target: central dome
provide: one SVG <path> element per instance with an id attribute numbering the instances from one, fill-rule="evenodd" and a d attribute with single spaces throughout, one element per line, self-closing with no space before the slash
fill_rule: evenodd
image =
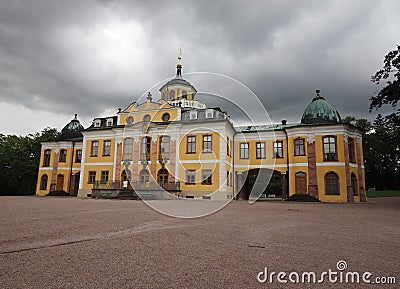
<path id="1" fill-rule="evenodd" d="M 301 119 L 301 123 L 306 124 L 311 124 L 332 123 L 337 123 L 341 122 L 341 118 L 337 110 L 330 104 L 320 95 L 320 90 L 316 90 L 317 95 L 312 101 L 306 108 Z"/>
<path id="2" fill-rule="evenodd" d="M 65 140 L 82 137 L 82 135 L 81 131 L 84 130 L 84 127 L 82 126 L 77 118 L 77 114 L 75 114 L 75 117 L 66 125 L 64 127 L 61 131 L 61 134 L 59 138 L 61 140 Z"/>

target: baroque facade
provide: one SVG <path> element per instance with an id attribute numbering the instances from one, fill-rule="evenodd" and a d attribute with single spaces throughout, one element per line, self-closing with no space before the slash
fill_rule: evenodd
<path id="1" fill-rule="evenodd" d="M 352 125 L 343 123 L 337 110 L 322 97 L 319 90 L 305 110 L 299 123 L 289 124 L 284 122 L 274 125 L 235 127 L 225 111 L 218 108 L 209 108 L 197 98 L 195 86 L 182 78 L 179 56 L 176 77 L 160 87 L 160 100 L 154 101 L 150 92 L 145 103 L 133 103 L 113 116 L 95 118 L 88 128 L 84 129 L 76 117 L 63 128 L 61 135 L 56 142 L 43 142 L 36 193 L 40 197 L 52 192 L 63 191 L 79 197 L 98 196 L 114 197 L 124 191 L 135 191 L 143 197 L 167 192 L 174 197 L 220 200 L 233 199 L 247 199 L 252 196 L 292 198 L 298 196 L 306 196 L 325 202 L 357 202 L 366 201 L 361 131 Z"/>

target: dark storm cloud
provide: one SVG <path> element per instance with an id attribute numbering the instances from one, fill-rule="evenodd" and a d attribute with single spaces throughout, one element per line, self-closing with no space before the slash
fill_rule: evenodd
<path id="1" fill-rule="evenodd" d="M 36 111 L 49 111 L 70 115 L 76 111 L 83 117 L 92 118 L 108 109 L 113 111 L 130 103 L 156 83 L 173 75 L 178 46 L 184 49 L 183 61 L 184 72 L 205 71 L 215 72 L 234 77 L 252 89 L 265 105 L 273 120 L 298 121 L 304 108 L 312 99 L 315 89 L 319 88 L 330 102 L 337 107 L 343 116 L 351 114 L 361 117 L 368 117 L 368 99 L 376 89 L 369 81 L 371 75 L 380 67 L 384 54 L 398 43 L 397 35 L 399 23 L 395 13 L 400 7 L 398 1 L 285 1 L 41 1 L 4 1 L 0 3 L 0 103 L 19 104 Z"/>

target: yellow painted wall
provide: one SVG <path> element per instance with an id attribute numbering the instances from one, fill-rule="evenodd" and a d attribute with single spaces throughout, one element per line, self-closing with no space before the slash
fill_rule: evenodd
<path id="1" fill-rule="evenodd" d="M 347 202 L 347 190 L 346 177 L 345 166 L 339 167 L 317 167 L 317 178 L 318 190 L 318 194 L 320 201 L 325 202 Z M 340 195 L 325 195 L 325 174 L 331 171 L 335 172 L 339 177 Z"/>
<path id="2" fill-rule="evenodd" d="M 55 151 L 57 150 L 59 152 L 58 157 L 59 158 L 60 153 L 63 149 L 67 151 L 66 157 L 66 161 L 62 162 L 58 161 L 57 167 L 56 171 L 57 171 L 56 175 L 60 174 L 64 175 L 64 179 L 63 190 L 68 192 L 68 188 L 70 179 L 71 165 L 71 157 L 72 159 L 72 170 L 73 174 L 79 172 L 81 167 L 81 163 L 75 162 L 75 154 L 77 150 L 81 150 L 81 147 L 68 147 L 68 148 L 60 146 L 60 147 L 56 149 L 52 148 L 51 151 L 50 162 L 50 166 L 44 168 L 43 166 L 44 152 L 49 148 L 43 147 L 41 150 L 41 154 L 39 166 L 39 170 L 36 187 L 36 195 L 40 196 L 44 196 L 49 193 L 52 181 L 52 177 L 54 164 Z M 46 190 L 40 190 L 40 186 L 41 178 L 43 174 L 47 174 L 48 180 Z M 56 177 L 55 184 L 57 180 Z"/>
<path id="3" fill-rule="evenodd" d="M 89 165 L 85 164 L 84 171 L 83 175 L 81 172 L 81 178 L 83 178 L 83 184 L 82 189 L 86 190 L 88 189 L 92 189 L 94 184 L 88 183 L 89 173 L 89 171 L 95 171 L 96 173 L 96 181 L 100 181 L 101 179 L 101 172 L 104 171 L 109 171 L 109 175 L 108 180 L 112 182 L 113 176 L 113 165 L 103 165 L 99 166 L 93 165 Z"/>
<path id="4" fill-rule="evenodd" d="M 272 165 L 276 164 L 281 165 L 287 165 L 286 154 L 286 140 L 276 140 L 283 142 L 283 158 L 273 158 L 273 145 L 274 141 L 272 140 L 260 141 L 265 143 L 265 149 L 266 159 L 256 159 L 256 144 L 260 140 L 250 140 L 248 141 L 235 141 L 234 146 L 234 160 L 236 165 Z M 240 159 L 240 144 L 245 142 L 249 143 L 249 159 Z M 279 170 L 278 168 L 275 169 Z"/>
<path id="5" fill-rule="evenodd" d="M 179 144 L 179 156 L 180 160 L 212 160 L 220 158 L 220 135 L 214 131 L 209 133 L 197 133 L 185 135 L 182 135 Z M 196 136 L 196 153 L 191 154 L 187 154 L 187 137 L 188 135 L 192 136 Z M 203 148 L 203 135 L 212 135 L 212 152 L 202 152 Z"/>
<path id="6" fill-rule="evenodd" d="M 307 187 L 308 189 L 308 167 L 306 166 L 301 166 L 297 167 L 290 167 L 289 172 L 289 196 L 295 194 L 295 177 L 296 173 L 301 172 L 302 172 L 306 173 Z"/>
<path id="7" fill-rule="evenodd" d="M 307 141 L 305 136 L 298 136 L 294 137 L 290 137 L 288 140 L 289 142 L 288 146 L 289 152 L 289 158 L 291 163 L 307 163 L 308 161 L 308 160 Z M 294 141 L 299 138 L 302 138 L 304 141 L 304 147 L 305 155 L 303 156 L 295 156 Z"/>
<path id="8" fill-rule="evenodd" d="M 212 193 L 218 191 L 219 187 L 219 163 L 214 163 L 210 164 L 210 163 L 205 164 L 195 163 L 188 164 L 182 164 L 179 168 L 179 174 L 181 177 L 181 188 L 184 194 L 190 195 L 194 195 L 195 197 L 199 197 L 203 195 L 207 195 Z M 212 170 L 212 185 L 201 185 L 202 174 L 202 170 Z M 186 170 L 196 170 L 195 177 L 195 184 L 186 184 Z"/>
<path id="9" fill-rule="evenodd" d="M 101 138 L 94 140 L 86 140 L 86 149 L 85 156 L 81 158 L 84 159 L 86 164 L 101 162 L 114 162 L 115 143 L 115 139 L 113 138 L 104 138 L 100 139 Z M 110 156 L 103 156 L 104 142 L 105 140 L 110 140 L 111 142 Z M 98 156 L 94 157 L 95 156 L 91 156 L 91 147 L 92 141 L 97 141 L 99 142 L 98 151 Z"/>
<path id="10" fill-rule="evenodd" d="M 179 109 L 177 108 L 173 108 L 165 107 L 167 108 L 160 107 L 149 111 L 143 110 L 137 110 L 133 109 L 131 112 L 121 113 L 120 114 L 120 119 L 119 124 L 122 125 L 126 125 L 126 119 L 131 115 L 134 119 L 133 124 L 135 124 L 139 122 L 142 122 L 145 115 L 150 115 L 152 123 L 153 122 L 163 122 L 162 117 L 164 113 L 169 113 L 170 115 L 170 120 L 168 121 L 173 121 L 177 120 Z"/>

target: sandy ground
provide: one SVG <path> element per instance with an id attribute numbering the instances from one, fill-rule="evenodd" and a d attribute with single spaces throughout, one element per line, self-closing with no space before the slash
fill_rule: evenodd
<path id="1" fill-rule="evenodd" d="M 216 213 L 205 217 L 193 219 L 180 219 L 165 216 L 151 209 L 141 201 L 121 201 L 47 197 L 0 197 L 0 288 L 7 288 L 400 288 L 400 278 L 400 197 L 370 199 L 369 204 L 327 204 L 272 202 L 261 202 L 251 205 L 244 201 L 235 201 Z M 395 276 L 397 285 L 385 285 L 329 283 L 327 276 L 321 284 L 279 284 L 275 276 L 274 282 L 261 284 L 257 280 L 257 274 L 267 266 L 269 272 L 297 272 L 312 271 L 319 274 L 330 269 L 339 272 L 336 267 L 339 260 L 344 260 L 348 267 L 343 271 L 372 272 L 371 281 L 377 276 Z"/>

